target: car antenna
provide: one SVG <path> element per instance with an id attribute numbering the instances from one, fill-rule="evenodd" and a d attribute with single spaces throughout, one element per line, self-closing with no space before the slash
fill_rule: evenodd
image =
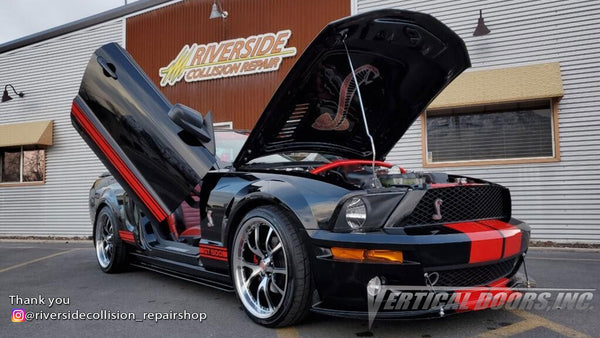
<path id="1" fill-rule="evenodd" d="M 378 181 L 375 170 L 376 154 L 376 150 L 374 140 L 370 133 L 367 120 L 360 89 L 360 85 L 357 78 L 349 52 L 348 48 L 345 41 L 347 36 L 348 35 L 344 35 L 342 42 L 345 48 L 346 54 L 356 87 L 356 92 L 359 99 L 360 106 L 362 114 L 363 123 L 372 148 L 372 163 L 373 185 L 374 187 L 378 187 Z"/>

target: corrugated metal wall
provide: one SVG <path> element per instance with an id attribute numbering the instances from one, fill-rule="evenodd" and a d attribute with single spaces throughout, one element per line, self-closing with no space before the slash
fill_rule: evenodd
<path id="1" fill-rule="evenodd" d="M 444 170 L 488 179 L 510 187 L 513 195 L 515 216 L 527 221 L 534 227 L 533 239 L 568 241 L 600 242 L 600 132 L 600 28 L 600 1 L 541 1 L 531 2 L 509 1 L 403 1 L 357 0 L 352 2 L 360 12 L 378 8 L 394 7 L 427 12 L 440 19 L 465 39 L 475 68 L 502 67 L 524 64 L 560 61 L 565 94 L 559 105 L 559 118 L 561 162 L 544 164 L 455 167 Z M 104 43 L 115 41 L 123 43 L 123 19 L 96 26 L 9 52 L 0 54 L 0 84 L 10 83 L 26 93 L 27 97 L 0 104 L 0 124 L 51 119 L 55 121 L 54 145 L 47 149 L 46 185 L 39 186 L 0 187 L 0 235 L 91 235 L 87 207 L 87 192 L 92 182 L 104 168 L 70 125 L 69 112 L 71 101 L 75 95 L 86 63 L 93 50 Z M 390 155 L 389 160 L 415 170 L 422 170 L 420 119 L 415 124 Z M 477 21 L 478 9 L 483 9 L 487 25 L 493 31 L 490 35 L 476 38 L 471 36 Z M 245 11 L 244 2 L 239 2 L 240 9 L 229 9 L 231 14 Z M 315 25 L 312 21 L 306 20 L 306 25 Z M 297 46 L 290 40 L 289 46 Z"/>
<path id="2" fill-rule="evenodd" d="M 127 19 L 127 49 L 153 81 L 158 85 L 160 81 L 158 72 L 160 67 L 165 67 L 174 59 L 185 44 L 204 44 L 289 29 L 293 31 L 286 47 L 296 47 L 297 52 L 296 56 L 283 59 L 279 70 L 271 72 L 189 83 L 182 80 L 173 86 L 159 87 L 172 102 L 179 102 L 194 108 L 204 114 L 211 109 L 215 122 L 234 121 L 234 128 L 243 129 L 251 129 L 282 80 L 305 48 L 328 22 L 350 15 L 350 0 L 253 0 L 229 0 L 222 2 L 224 10 L 228 10 L 229 16 L 224 20 L 218 19 L 208 20 L 213 0 L 197 0 L 185 1 Z"/>
<path id="3" fill-rule="evenodd" d="M 466 42 L 475 69 L 557 61 L 560 62 L 565 95 L 559 103 L 559 121 L 561 161 L 556 163 L 457 167 L 435 170 L 469 175 L 491 180 L 510 187 L 514 203 L 513 215 L 532 224 L 533 239 L 542 240 L 590 242 L 600 242 L 600 22 L 600 1 L 398 1 L 356 0 L 358 12 L 391 7 L 424 12 L 433 15 L 459 34 Z M 415 170 L 422 170 L 421 122 L 419 118 L 387 159 Z M 483 9 L 484 19 L 492 34 L 480 37 L 472 37 L 479 13 L 479 9 Z"/>
<path id="4" fill-rule="evenodd" d="M 0 84 L 12 83 L 19 91 L 25 92 L 25 97 L 0 104 L 0 124 L 45 120 L 54 120 L 54 144 L 46 149 L 46 181 L 45 185 L 8 187 L 0 187 L 0 236 L 23 235 L 89 236 L 92 232 L 88 210 L 88 192 L 91 185 L 98 175 L 106 170 L 101 163 L 72 127 L 69 114 L 72 100 L 77 93 L 83 72 L 93 51 L 100 46 L 109 42 L 123 43 L 124 19 L 105 23 L 5 53 L 0 54 Z"/>

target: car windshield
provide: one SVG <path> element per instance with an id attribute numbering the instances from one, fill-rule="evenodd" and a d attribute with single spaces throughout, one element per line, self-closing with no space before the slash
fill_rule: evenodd
<path id="1" fill-rule="evenodd" d="M 241 150 L 248 137 L 248 133 L 239 131 L 215 131 L 216 147 L 216 157 L 226 166 L 231 165 Z M 328 163 L 332 161 L 342 159 L 341 157 L 333 155 L 311 152 L 282 152 L 282 153 L 264 156 L 251 160 L 248 164 L 265 163 L 307 162 L 317 162 Z"/>
<path id="2" fill-rule="evenodd" d="M 225 163 L 231 164 L 235 159 L 241 150 L 245 142 L 248 137 L 247 133 L 235 131 L 215 131 L 216 157 L 221 161 Z"/>

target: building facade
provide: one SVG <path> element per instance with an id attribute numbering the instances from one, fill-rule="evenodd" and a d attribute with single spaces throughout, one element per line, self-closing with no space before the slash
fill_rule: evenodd
<path id="1" fill-rule="evenodd" d="M 418 119 L 388 157 L 389 161 L 401 164 L 414 170 L 436 170 L 459 173 L 494 181 L 510 188 L 513 202 L 513 215 L 530 223 L 533 229 L 532 238 L 537 240 L 600 242 L 600 179 L 597 175 L 600 169 L 600 56 L 600 3 L 580 1 L 501 1 L 359 1 L 355 4 L 358 12 L 390 7 L 401 8 L 429 13 L 443 22 L 460 35 L 466 43 L 473 67 L 466 73 L 490 70 L 504 70 L 520 66 L 532 66 L 551 63 L 559 63 L 563 92 L 562 97 L 550 97 L 556 110 L 554 137 L 558 145 L 555 149 L 556 155 L 538 162 L 535 155 L 514 163 L 463 165 L 458 161 L 452 166 L 437 166 L 425 169 L 422 119 Z M 481 8 L 491 34 L 475 37 L 473 34 Z M 475 86 L 472 90 L 485 90 L 484 86 L 495 86 L 494 81 Z M 541 81 L 531 85 L 539 88 L 549 84 Z M 519 77 L 511 84 L 515 86 L 525 79 Z"/>
<path id="2" fill-rule="evenodd" d="M 0 85 L 10 84 L 26 95 L 21 98 L 11 92 L 12 100 L 0 103 L 0 165 L 0 236 L 91 236 L 87 203 L 89 186 L 105 169 L 71 126 L 69 111 L 91 53 L 107 42 L 117 42 L 127 49 L 170 101 L 183 103 L 204 114 L 211 110 L 215 121 L 237 129 L 251 129 L 282 78 L 315 35 L 328 22 L 345 16 L 381 8 L 397 8 L 431 13 L 465 39 L 473 65 L 441 94 L 390 153 L 387 160 L 411 170 L 460 173 L 497 182 L 512 189 L 513 215 L 532 224 L 532 239 L 577 242 L 600 242 L 600 179 L 596 176 L 600 166 L 600 44 L 600 3 L 583 1 L 549 2 L 335 0 L 319 1 L 223 0 L 218 3 L 229 15 L 225 18 L 210 19 L 213 0 L 152 1 L 133 4 L 0 46 Z M 472 36 L 481 10 L 491 34 Z M 249 42 L 256 47 L 245 56 L 239 46 Z"/>

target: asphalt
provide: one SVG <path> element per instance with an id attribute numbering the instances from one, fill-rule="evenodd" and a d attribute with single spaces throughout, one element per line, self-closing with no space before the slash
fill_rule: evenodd
<path id="1" fill-rule="evenodd" d="M 235 295 L 144 270 L 135 270 L 118 274 L 103 274 L 97 265 L 91 242 L 26 242 L 0 241 L 0 332 L 3 337 L 94 336 L 124 336 L 233 337 L 298 337 L 372 337 L 394 336 L 421 337 L 509 336 L 520 337 L 598 336 L 600 329 L 597 295 L 595 291 L 591 309 L 577 310 L 524 311 L 520 310 L 488 310 L 461 314 L 433 320 L 377 321 L 369 330 L 367 321 L 335 318 L 312 314 L 300 325 L 283 329 L 268 329 L 255 324 L 245 315 Z M 595 289 L 600 285 L 600 255 L 599 251 L 530 250 L 527 266 L 530 274 L 535 277 L 538 287 L 550 288 Z M 133 312 L 138 320 L 37 320 L 15 323 L 11 322 L 10 316 L 13 308 L 22 308 L 29 312 L 95 312 L 106 310 L 115 313 Z M 204 321 L 185 320 L 139 320 L 146 313 L 174 313 L 185 312 L 207 313 Z M 11 296 L 35 298 L 43 297 L 47 302 L 43 305 L 27 305 L 11 303 Z M 48 298 L 68 299 L 69 305 L 55 305 L 49 309 Z"/>

